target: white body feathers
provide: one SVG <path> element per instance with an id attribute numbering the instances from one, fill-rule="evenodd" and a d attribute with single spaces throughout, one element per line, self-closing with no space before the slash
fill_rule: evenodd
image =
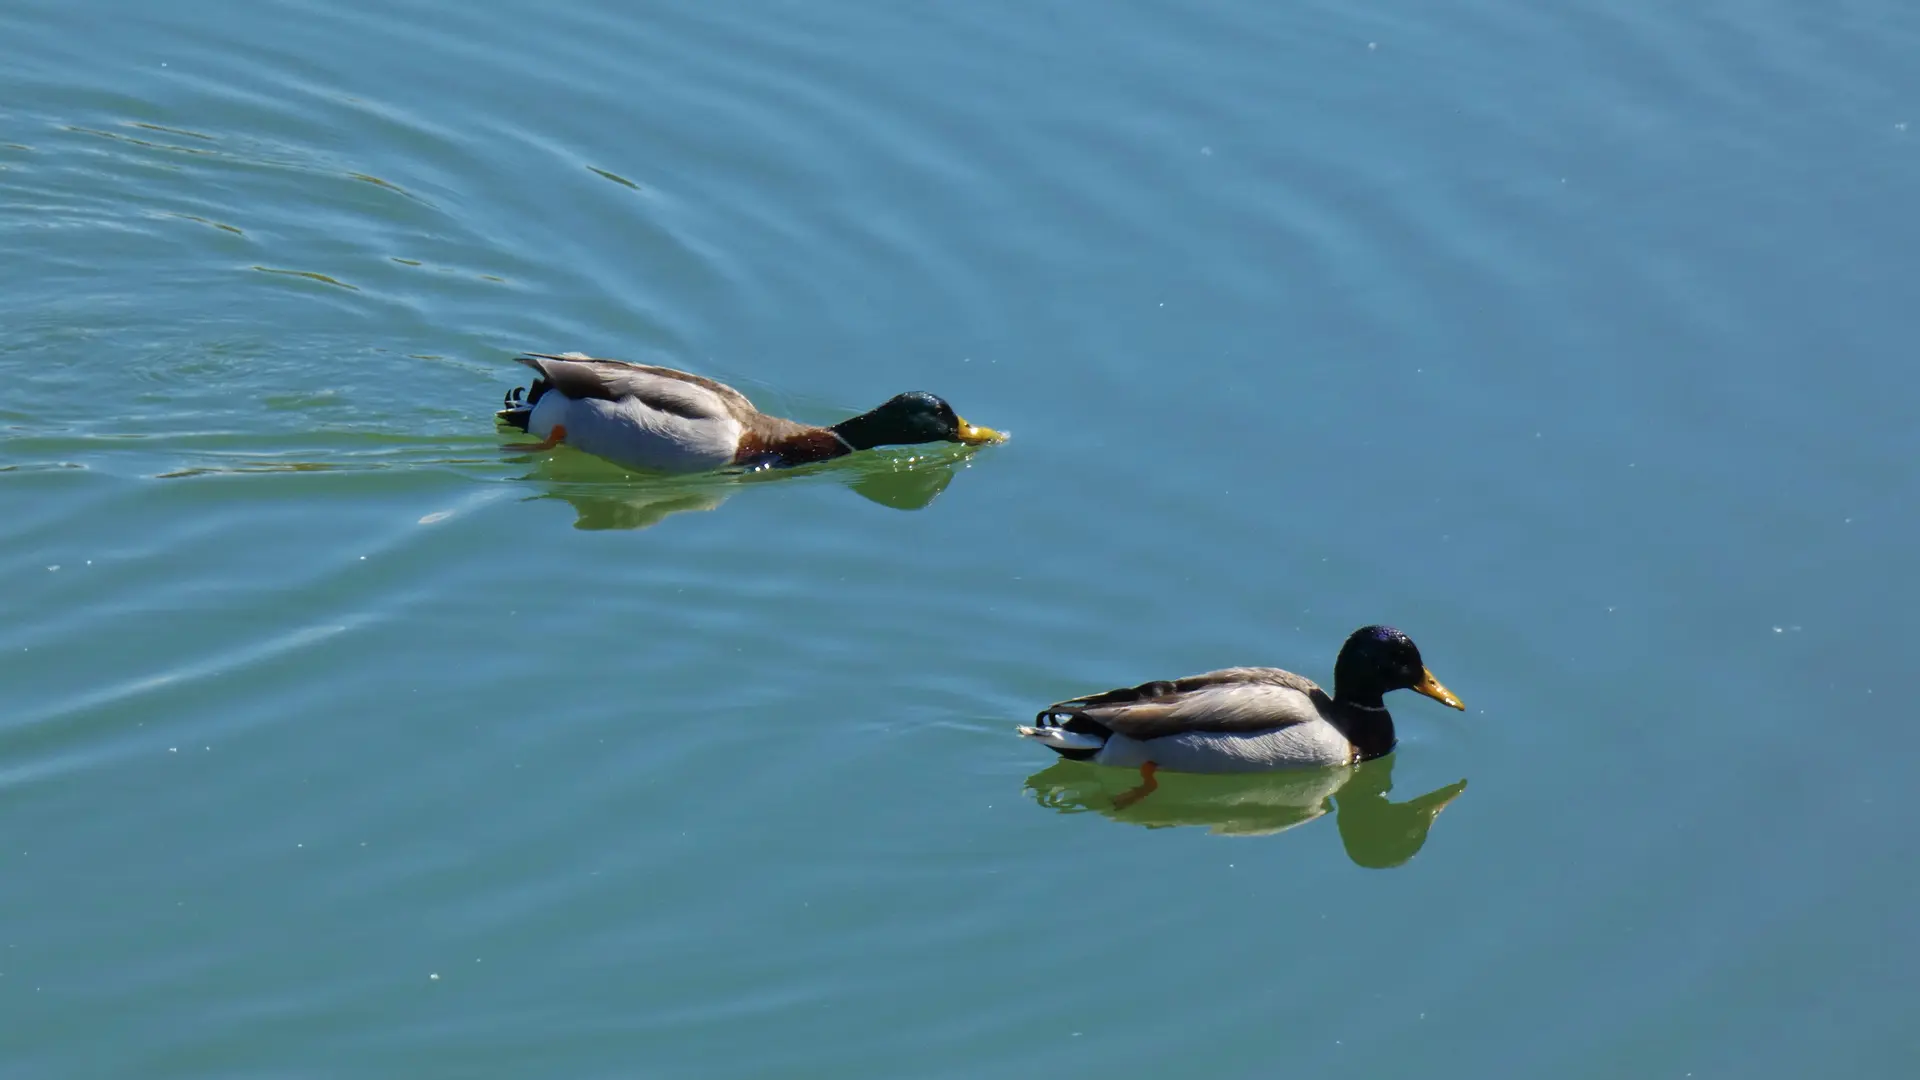
<path id="1" fill-rule="evenodd" d="M 1164 769 L 1181 772 L 1212 773 L 1239 773 L 1350 764 L 1354 760 L 1354 749 L 1345 736 L 1322 720 L 1254 733 L 1197 732 L 1138 741 L 1125 735 L 1112 735 L 1091 760 L 1102 765 L 1136 768 L 1149 761 Z"/>
<path id="2" fill-rule="evenodd" d="M 1017 733 L 1072 755 L 1102 765 L 1134 768 L 1149 762 L 1165 770 L 1201 773 L 1238 773 L 1351 764 L 1358 756 L 1348 736 L 1327 717 L 1333 703 L 1317 685 L 1298 675 L 1272 668 L 1234 668 L 1163 684 L 1156 684 L 1055 704 L 1035 726 L 1019 726 Z"/>
<path id="3" fill-rule="evenodd" d="M 670 369 L 591 358 L 577 352 L 553 356 L 534 353 L 520 359 L 550 383 L 526 413 L 527 432 L 547 440 L 556 427 L 565 427 L 565 442 L 579 450 L 628 468 L 670 473 L 703 472 L 734 464 L 745 428 L 741 416 L 755 413 L 750 401 L 728 386 Z"/>
<path id="4" fill-rule="evenodd" d="M 544 439 L 550 436 L 555 425 L 565 426 L 565 442 L 577 449 L 632 469 L 671 473 L 699 472 L 723 468 L 733 463 L 744 427 L 722 408 L 716 415 L 688 416 L 658 408 L 637 397 L 571 399 L 554 387 L 543 394 L 528 416 L 528 433 Z M 678 382 L 672 389 L 702 394 L 704 389 Z"/>
<path id="5" fill-rule="evenodd" d="M 1166 770 L 1201 773 L 1240 773 L 1351 764 L 1355 751 L 1345 736 L 1327 722 L 1318 720 L 1255 732 L 1192 732 L 1142 740 L 1118 734 L 1102 737 L 1053 727 L 1020 726 L 1017 733 L 1052 747 L 1073 750 L 1098 749 L 1087 760 L 1100 765 L 1134 768 L 1150 761 Z"/>

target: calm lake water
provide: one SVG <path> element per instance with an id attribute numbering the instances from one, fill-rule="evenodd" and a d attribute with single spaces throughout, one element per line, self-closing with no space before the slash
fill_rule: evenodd
<path id="1" fill-rule="evenodd" d="M 1913 706 L 1920 432 L 1914 322 L 1920 229 L 1920 8 L 1887 0 L 1846 3 L 988 3 L 72 2 L 13 0 L 0 21 L 0 1076 L 11 1077 L 1252 1077 L 1907 1077 L 1920 1068 Z M 1405 628 L 1468 711 L 1398 694 L 1399 752 L 1352 775 L 1170 779 L 1152 799 L 1116 811 L 1131 774 L 1060 763 L 1010 730 L 1059 697 L 1235 663 L 1278 663 L 1325 681 L 1345 633 L 1369 621 Z M 632 478 L 573 454 L 508 454 L 491 418 L 525 348 L 667 362 L 731 381 L 770 411 L 825 422 L 919 388 L 1014 436 L 1000 448 L 890 452 L 774 480 Z"/>

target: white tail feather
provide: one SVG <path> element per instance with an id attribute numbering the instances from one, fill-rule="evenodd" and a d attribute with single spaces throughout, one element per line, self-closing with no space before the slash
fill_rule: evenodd
<path id="1" fill-rule="evenodd" d="M 1105 744 L 1105 740 L 1097 736 L 1072 732 L 1060 727 L 1050 727 L 1018 726 L 1016 730 L 1018 735 L 1035 740 L 1054 748 L 1070 750 L 1097 750 Z"/>

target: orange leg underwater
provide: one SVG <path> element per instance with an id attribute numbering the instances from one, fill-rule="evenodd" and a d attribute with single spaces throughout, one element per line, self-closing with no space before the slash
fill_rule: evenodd
<path id="1" fill-rule="evenodd" d="M 505 448 L 509 450 L 524 452 L 542 452 L 551 450 L 563 443 L 566 437 L 565 425 L 556 424 L 552 429 L 548 437 L 538 443 L 523 443 L 507 444 Z"/>
<path id="2" fill-rule="evenodd" d="M 1115 797 L 1114 802 L 1115 809 L 1126 809 L 1157 790 L 1158 785 L 1156 777 L 1157 765 L 1150 761 L 1140 765 L 1141 784 Z"/>

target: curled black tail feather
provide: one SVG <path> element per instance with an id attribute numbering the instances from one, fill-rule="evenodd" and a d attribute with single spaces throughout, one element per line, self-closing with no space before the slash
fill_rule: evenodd
<path id="1" fill-rule="evenodd" d="M 1033 728 L 1021 728 L 1021 734 L 1039 738 L 1041 742 L 1060 756 L 1069 760 L 1084 761 L 1091 759 L 1100 752 L 1101 746 L 1062 746 L 1041 736 L 1042 732 L 1055 729 L 1095 737 L 1103 743 L 1112 733 L 1109 729 L 1080 713 L 1080 708 L 1086 703 L 1082 700 L 1071 700 L 1056 703 L 1042 710 L 1036 716 Z"/>
<path id="2" fill-rule="evenodd" d="M 1079 709 L 1087 703 L 1083 699 L 1053 704 L 1036 715 L 1034 726 L 1042 728 L 1057 727 L 1073 733 L 1104 737 L 1112 734 L 1111 729 L 1084 715 Z"/>
<path id="3" fill-rule="evenodd" d="M 502 409 L 495 414 L 497 419 L 523 432 L 527 431 L 532 408 L 550 387 L 550 383 L 544 378 L 536 378 L 530 388 L 515 387 L 504 396 Z"/>

